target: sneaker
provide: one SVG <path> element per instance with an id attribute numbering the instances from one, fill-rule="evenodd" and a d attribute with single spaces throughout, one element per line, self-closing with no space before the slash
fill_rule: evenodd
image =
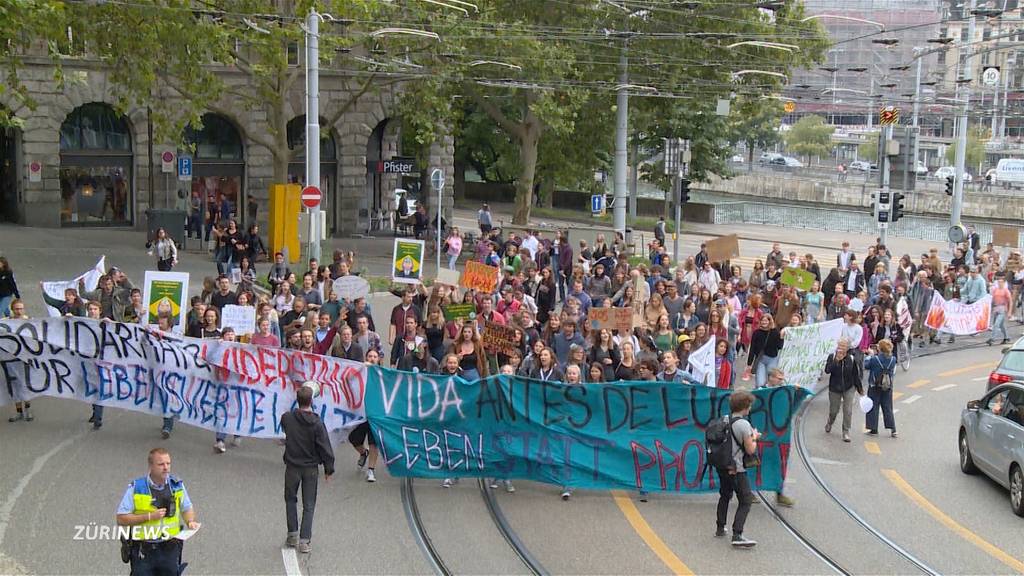
<path id="1" fill-rule="evenodd" d="M 897 431 L 893 430 L 892 432 L 891 430 L 891 438 L 898 438 L 898 434 Z"/>
<path id="2" fill-rule="evenodd" d="M 947 342 L 950 344 L 956 343 L 955 342 L 955 337 L 951 336 L 950 337 Z"/>
<path id="3" fill-rule="evenodd" d="M 26 422 L 30 422 L 34 420 L 34 417 L 30 410 L 26 409 L 25 412 L 25 420 Z"/>
<path id="4" fill-rule="evenodd" d="M 95 416 L 90 416 L 88 423 L 95 423 Z"/>
<path id="5" fill-rule="evenodd" d="M 226 451 L 226 447 L 223 441 L 216 441 L 214 445 L 214 448 L 215 452 L 220 453 L 225 453 Z"/>
<path id="6" fill-rule="evenodd" d="M 362 469 L 366 464 L 368 456 L 368 450 L 361 451 L 357 461 L 357 468 Z"/>
<path id="7" fill-rule="evenodd" d="M 869 435 L 878 435 L 878 431 L 876 430 L 866 430 L 865 433 Z"/>
<path id="8" fill-rule="evenodd" d="M 783 507 L 792 507 L 795 503 L 795 499 L 792 498 L 783 494 L 777 494 L 776 499 L 776 504 Z"/>
<path id="9" fill-rule="evenodd" d="M 731 542 L 732 546 L 742 548 L 751 548 L 756 546 L 757 542 L 747 538 L 740 534 L 735 534 L 732 538 Z"/>
<path id="10" fill-rule="evenodd" d="M 240 447 L 241 443 L 241 437 L 237 436 L 234 436 L 230 442 L 230 444 L 229 444 L 231 448 L 236 448 Z"/>
<path id="11" fill-rule="evenodd" d="M 101 428 L 102 426 L 102 421 L 98 420 L 94 420 L 96 421 L 93 421 L 93 430 L 97 430 Z"/>
<path id="12" fill-rule="evenodd" d="M 24 413 L 20 412 L 18 412 L 15 416 L 9 417 L 8 422 L 12 423 L 24 420 L 26 419 Z"/>
<path id="13" fill-rule="evenodd" d="M 514 486 L 510 480 L 504 480 L 503 482 L 507 493 L 514 493 L 516 490 Z"/>
<path id="14" fill-rule="evenodd" d="M 285 545 L 289 547 L 296 547 L 299 542 L 299 537 L 298 532 L 294 534 L 288 534 L 286 540 Z"/>
<path id="15" fill-rule="evenodd" d="M 307 554 L 311 552 L 311 544 L 307 541 L 299 541 L 296 547 L 296 552 L 303 554 Z"/>
<path id="16" fill-rule="evenodd" d="M 831 422 L 827 422 L 825 426 L 825 431 L 827 434 L 831 432 L 832 427 L 832 423 Z"/>
<path id="17" fill-rule="evenodd" d="M 718 527 L 714 535 L 716 537 L 724 537 L 728 535 L 728 531 L 723 527 Z"/>
<path id="18" fill-rule="evenodd" d="M 452 479 L 450 478 L 445 478 L 442 483 L 441 486 L 444 488 L 448 488 L 452 487 L 454 483 Z"/>
<path id="19" fill-rule="evenodd" d="M 492 479 L 491 479 L 489 483 L 489 487 L 492 489 L 496 489 L 499 487 L 499 483 L 498 479 L 494 478 Z"/>
<path id="20" fill-rule="evenodd" d="M 567 490 L 566 490 L 562 492 L 560 497 L 563 501 L 567 501 L 570 499 L 571 495 L 571 491 Z"/>
<path id="21" fill-rule="evenodd" d="M 992 346 L 994 342 L 993 339 L 990 338 L 986 340 L 986 344 L 989 346 Z"/>
<path id="22" fill-rule="evenodd" d="M 843 433 L 842 441 L 847 443 L 851 442 L 851 437 L 850 439 L 849 433 Z"/>
<path id="23" fill-rule="evenodd" d="M 366 473 L 366 481 L 369 483 L 375 483 L 376 481 L 375 475 L 375 471 L 372 469 L 368 469 Z"/>
<path id="24" fill-rule="evenodd" d="M 1001 342 L 1002 345 L 1005 345 L 1009 343 L 1011 341 L 1008 339 L 1003 339 Z"/>
<path id="25" fill-rule="evenodd" d="M 640 491 L 639 494 L 639 500 L 644 503 L 648 502 L 648 492 L 644 491 Z"/>
<path id="26" fill-rule="evenodd" d="M 162 429 L 161 431 L 161 435 L 162 439 L 166 439 L 165 440 L 169 438 L 171 434 L 171 431 L 166 429 Z"/>

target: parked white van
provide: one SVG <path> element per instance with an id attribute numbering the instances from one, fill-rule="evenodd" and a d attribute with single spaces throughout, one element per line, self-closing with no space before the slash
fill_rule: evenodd
<path id="1" fill-rule="evenodd" d="M 1024 186 L 1024 159 L 1018 158 L 1005 158 L 998 161 L 995 172 L 993 176 L 993 183 L 1005 185 Z"/>

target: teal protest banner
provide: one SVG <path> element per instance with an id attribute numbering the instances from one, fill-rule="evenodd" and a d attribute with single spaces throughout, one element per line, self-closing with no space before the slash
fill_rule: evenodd
<path id="1" fill-rule="evenodd" d="M 709 423 L 727 413 L 730 391 L 710 387 L 657 382 L 570 385 L 509 376 L 497 376 L 472 382 L 453 377 L 409 373 L 383 368 L 368 368 L 365 409 L 390 474 L 400 477 L 476 477 L 523 478 L 563 486 L 594 489 L 618 489 L 675 492 L 717 491 L 718 479 L 714 473 L 701 474 L 705 464 L 704 431 Z M 790 448 L 790 427 L 795 412 L 810 393 L 802 388 L 786 386 L 758 390 L 750 421 L 763 435 L 757 444 L 762 465 L 749 473 L 758 490 L 774 491 L 781 488 Z"/>

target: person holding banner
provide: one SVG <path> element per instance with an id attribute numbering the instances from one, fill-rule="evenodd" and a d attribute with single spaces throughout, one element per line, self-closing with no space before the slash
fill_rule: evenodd
<path id="1" fill-rule="evenodd" d="M 464 324 L 460 330 L 458 337 L 453 341 L 450 350 L 450 355 L 454 353 L 458 361 L 458 366 L 463 378 L 470 381 L 474 381 L 487 376 L 487 363 L 483 345 L 480 338 L 472 324 Z"/>
<path id="2" fill-rule="evenodd" d="M 80 298 L 77 291 L 71 287 L 64 290 L 64 295 L 65 299 L 61 301 L 51 297 L 43 289 L 44 283 L 40 282 L 39 284 L 44 302 L 49 306 L 58 310 L 59 316 L 70 316 L 85 317 L 87 313 L 85 301 Z"/>
<path id="3" fill-rule="evenodd" d="M 761 388 L 766 385 L 768 371 L 778 366 L 778 357 L 783 345 L 780 329 L 775 326 L 773 315 L 765 313 L 761 316 L 759 327 L 752 335 L 750 349 L 747 360 L 747 367 L 743 377 L 744 381 L 749 379 L 753 370 L 755 374 L 755 388 Z"/>

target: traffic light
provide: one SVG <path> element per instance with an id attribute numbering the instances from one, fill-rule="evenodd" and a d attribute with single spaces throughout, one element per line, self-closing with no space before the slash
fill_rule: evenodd
<path id="1" fill-rule="evenodd" d="M 945 187 L 945 193 L 949 196 L 953 196 L 954 192 L 954 176 L 947 176 Z"/>
<path id="2" fill-rule="evenodd" d="M 890 221 L 892 192 L 884 191 L 878 191 L 874 193 L 874 198 L 875 202 L 874 211 L 876 219 L 879 223 L 885 223 Z"/>
<path id="3" fill-rule="evenodd" d="M 679 204 L 683 205 L 687 204 L 690 200 L 690 188 L 691 182 L 688 178 L 684 178 L 680 181 Z"/>
<path id="4" fill-rule="evenodd" d="M 904 207 L 903 203 L 905 195 L 899 192 L 894 192 L 892 198 L 891 222 L 895 223 L 904 216 Z"/>

